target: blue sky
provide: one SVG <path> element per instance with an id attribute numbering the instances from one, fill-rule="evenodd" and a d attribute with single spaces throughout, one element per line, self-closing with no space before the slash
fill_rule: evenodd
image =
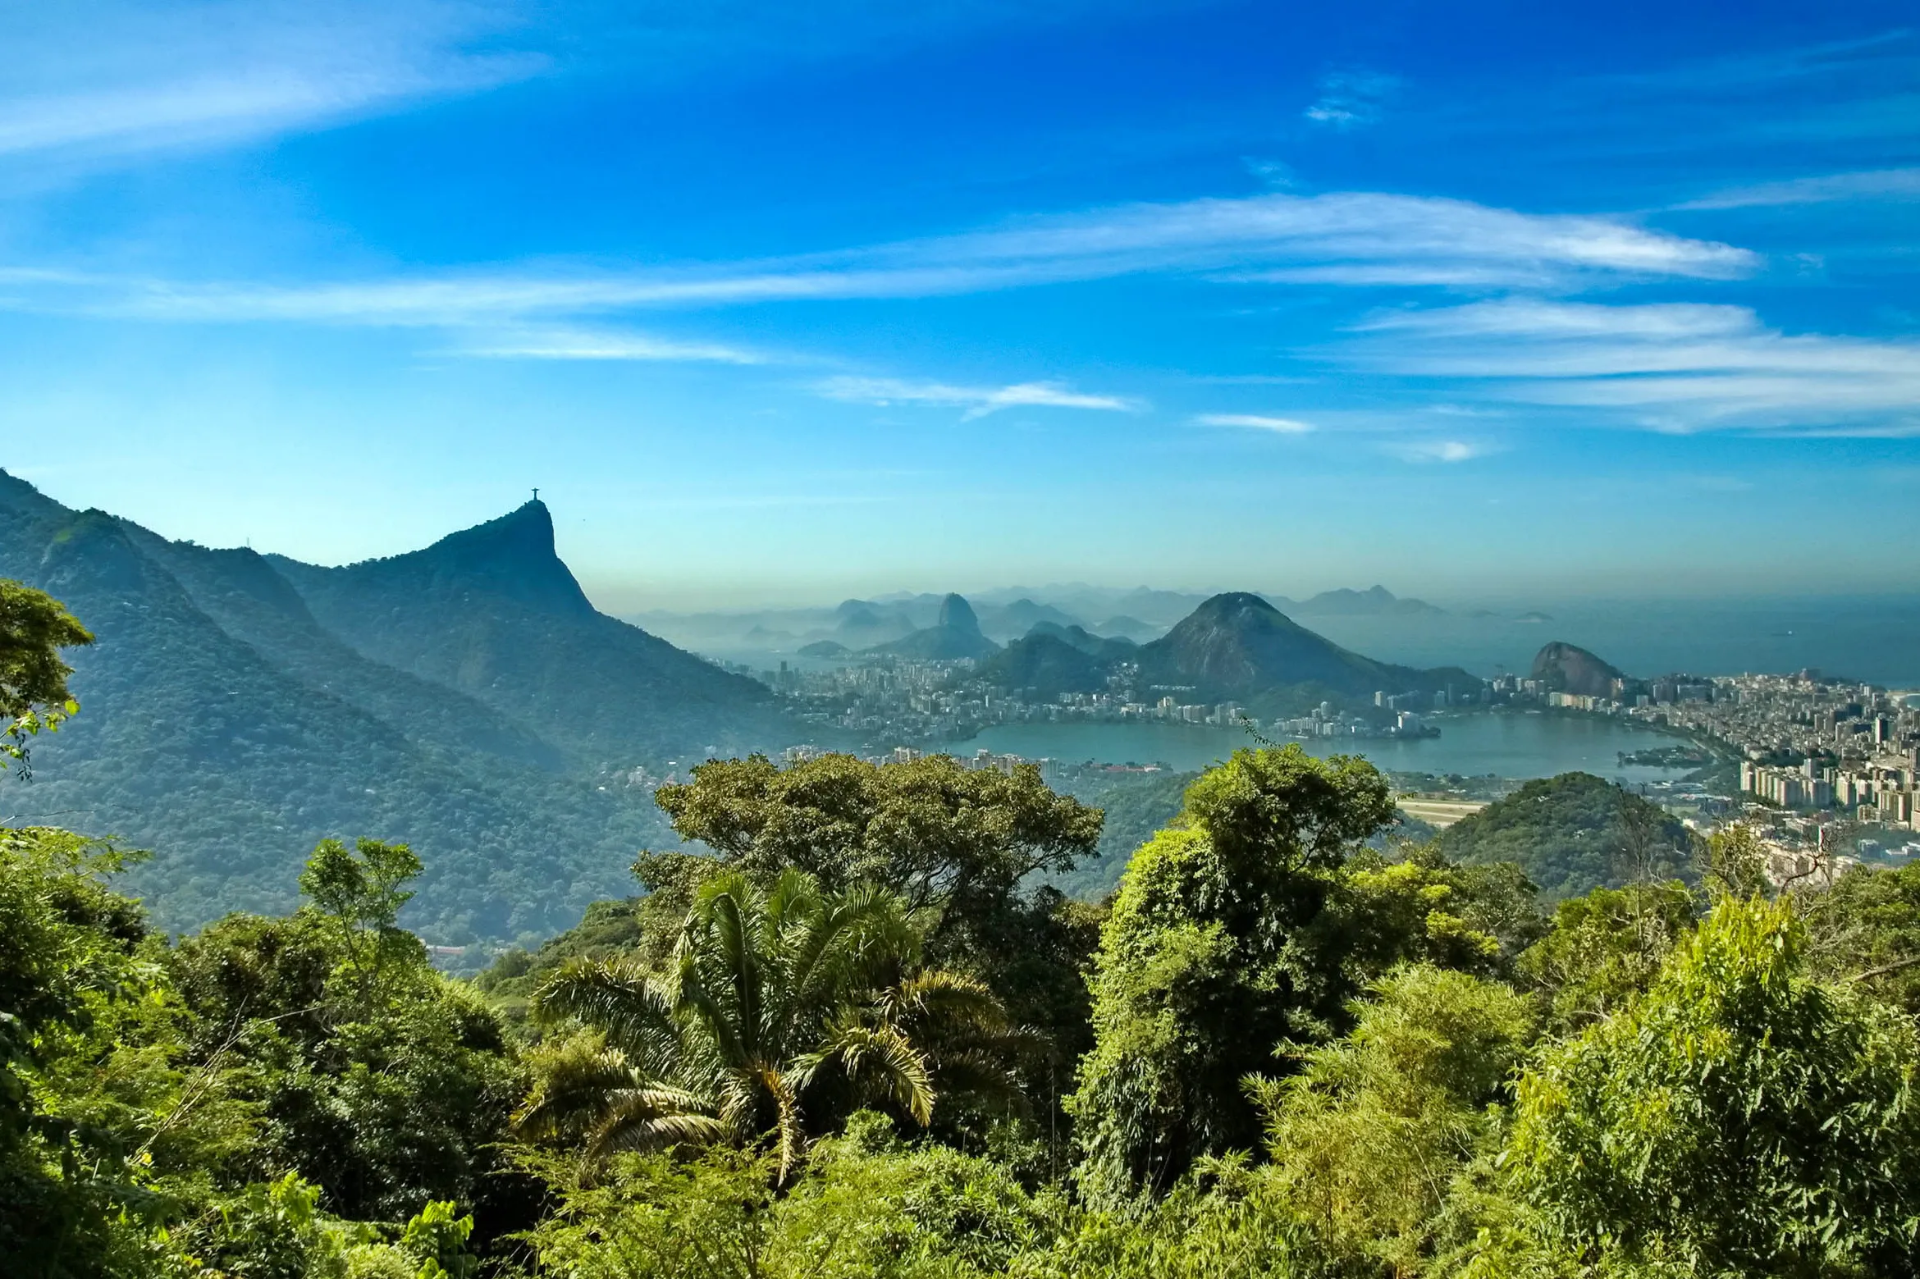
<path id="1" fill-rule="evenodd" d="M 0 464 L 66 502 L 124 513 L 170 535 L 336 562 L 401 551 L 512 507 L 536 484 L 555 512 L 563 554 L 609 610 L 831 600 L 849 594 L 1063 580 L 1304 591 L 1375 582 L 1423 596 L 1915 591 L 1920 574 L 1920 39 L 1909 4 L 1415 4 L 987 3 L 276 4 L 209 5 L 0 4 Z"/>

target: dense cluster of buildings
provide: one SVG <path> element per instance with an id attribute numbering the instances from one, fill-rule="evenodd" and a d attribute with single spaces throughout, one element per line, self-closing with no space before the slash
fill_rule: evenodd
<path id="1" fill-rule="evenodd" d="M 1739 759 L 1739 791 L 1755 802 L 1789 810 L 1832 810 L 1863 822 L 1912 827 L 1920 775 L 1920 710 L 1913 695 L 1897 695 L 1871 685 L 1823 680 L 1814 671 L 1790 675 L 1746 675 L 1708 679 L 1676 676 L 1645 682 L 1614 679 L 1607 695 L 1577 694 L 1552 690 L 1537 680 L 1506 675 L 1488 683 L 1491 698 L 1629 718 L 1686 734 Z"/>
<path id="2" fill-rule="evenodd" d="M 1760 828 L 1776 882 L 1789 883 L 1815 865 L 1835 874 L 1854 859 L 1839 851 L 1850 847 L 1865 856 L 1898 859 L 1920 855 L 1920 794 L 1920 695 L 1895 693 L 1871 685 L 1822 679 L 1814 670 L 1789 675 L 1746 675 L 1706 679 L 1680 675 L 1642 682 L 1617 677 L 1602 693 L 1568 693 L 1536 679 L 1507 675 L 1488 683 L 1488 700 L 1624 717 L 1688 737 L 1724 759 L 1738 760 L 1737 794 L 1688 794 L 1702 830 L 1732 819 Z"/>
<path id="3" fill-rule="evenodd" d="M 1783 809 L 1832 810 L 1863 822 L 1915 829 L 1916 788 L 1920 786 L 1920 712 L 1910 696 L 1898 697 L 1875 686 L 1822 680 L 1812 671 L 1789 676 L 1745 675 L 1685 686 L 1687 695 L 1655 706 L 1635 708 L 1633 714 L 1722 743 L 1740 756 L 1740 792 Z"/>
<path id="4" fill-rule="evenodd" d="M 1426 717 L 1432 710 L 1477 704 L 1546 708 L 1622 717 L 1683 734 L 1724 760 L 1738 760 L 1738 792 L 1731 794 L 1731 779 L 1710 791 L 1697 781 L 1686 783 L 1682 807 L 1709 825 L 1727 819 L 1759 822 L 1785 863 L 1823 851 L 1846 822 L 1885 829 L 1848 837 L 1895 857 L 1920 849 L 1906 834 L 1920 831 L 1920 698 L 1862 684 L 1823 680 L 1815 673 L 1700 678 L 1678 675 L 1647 681 L 1612 678 L 1602 692 L 1569 693 L 1533 677 L 1503 675 L 1478 687 L 1414 693 L 1376 692 L 1372 706 L 1338 708 L 1332 703 L 1262 722 L 1238 702 L 1193 702 L 1191 687 L 1136 688 L 1123 674 L 1102 691 L 1064 694 L 1044 702 L 973 679 L 972 662 L 888 659 L 816 671 L 749 671 L 791 699 L 801 719 L 867 734 L 870 740 L 928 744 L 962 739 L 988 724 L 1061 721 L 1152 722 L 1252 728 L 1273 736 L 1307 739 L 1437 736 Z M 969 767 L 1007 769 L 1026 761 L 982 751 L 962 758 Z M 913 748 L 903 747 L 878 759 L 915 757 Z M 1052 781 L 1061 764 L 1037 760 Z"/>
<path id="5" fill-rule="evenodd" d="M 1273 719 L 1268 729 L 1276 735 L 1300 738 L 1327 738 L 1438 737 L 1440 730 L 1429 724 L 1414 710 L 1394 709 L 1386 721 L 1336 711 L 1329 702 L 1323 702 L 1306 716 Z M 1384 706 L 1402 699 L 1376 694 L 1375 706 Z"/>
<path id="6" fill-rule="evenodd" d="M 1192 687 L 1154 686 L 1137 692 L 1124 665 L 1106 690 L 1060 694 L 1048 700 L 1029 700 L 1031 693 L 993 688 L 972 677 L 972 661 L 924 661 L 891 657 L 820 670 L 802 671 L 783 662 L 777 670 L 757 670 L 722 663 L 728 669 L 756 677 L 791 700 L 794 712 L 803 721 L 895 740 L 927 743 L 965 738 L 984 725 L 1031 722 L 1154 722 L 1247 728 L 1301 738 L 1352 737 L 1357 738 L 1438 736 L 1423 714 L 1476 699 L 1475 690 L 1374 695 L 1372 715 L 1340 710 L 1326 701 L 1306 713 L 1261 721 L 1239 703 L 1191 701 Z"/>
<path id="7" fill-rule="evenodd" d="M 1848 767 L 1825 766 L 1812 756 L 1797 767 L 1769 766 L 1745 759 L 1740 766 L 1741 791 L 1783 808 L 1837 809 L 1853 814 L 1858 821 L 1920 830 L 1920 796 L 1916 792 L 1916 768 L 1909 762 L 1900 764 L 1864 762 Z"/>

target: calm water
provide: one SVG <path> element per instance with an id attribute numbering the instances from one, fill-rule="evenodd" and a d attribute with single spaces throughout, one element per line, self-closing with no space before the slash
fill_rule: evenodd
<path id="1" fill-rule="evenodd" d="M 1582 770 L 1610 779 L 1653 780 L 1677 775 L 1669 770 L 1619 765 L 1618 752 L 1673 744 L 1675 739 L 1638 726 L 1604 719 L 1555 714 L 1465 714 L 1436 720 L 1443 736 L 1434 739 L 1301 742 L 1308 751 L 1323 756 L 1341 751 L 1362 754 L 1384 770 L 1532 778 Z M 955 746 L 956 754 L 981 747 L 1026 757 L 1111 763 L 1164 763 L 1182 771 L 1203 768 L 1253 741 L 1242 731 L 1201 725 L 1092 723 L 1003 724 L 984 730 L 971 742 Z"/>

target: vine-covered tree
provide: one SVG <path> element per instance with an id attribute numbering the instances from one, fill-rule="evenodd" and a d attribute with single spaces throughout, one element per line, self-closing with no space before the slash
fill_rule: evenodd
<path id="1" fill-rule="evenodd" d="M 1398 967 L 1368 989 L 1350 1035 L 1306 1053 L 1298 1073 L 1280 1080 L 1259 1080 L 1254 1091 L 1266 1113 L 1272 1187 L 1327 1261 L 1343 1271 L 1415 1275 L 1428 1269 L 1445 1242 L 1435 1224 L 1470 1163 L 1497 1150 L 1513 1070 L 1524 1054 L 1536 1019 L 1527 999 L 1504 984 L 1428 965 Z"/>
<path id="2" fill-rule="evenodd" d="M 1066 869 L 1097 846 L 1102 814 L 1048 788 L 1033 765 L 1008 771 L 966 768 L 946 755 L 878 765 L 847 755 L 827 754 L 781 768 L 762 756 L 697 765 L 691 783 L 661 787 L 656 799 L 682 837 L 702 842 L 748 874 L 768 876 L 790 867 L 809 873 L 828 891 L 839 891 L 858 883 L 875 883 L 900 895 L 911 909 L 939 907 L 938 928 L 957 929 L 1000 903 L 1031 873 Z"/>
<path id="3" fill-rule="evenodd" d="M 1337 914 L 1328 909 L 1348 853 L 1394 820 L 1391 793 L 1378 771 L 1356 756 L 1319 760 L 1293 746 L 1236 751 L 1228 763 L 1203 775 L 1188 789 L 1182 827 L 1164 831 L 1135 855 L 1104 931 L 1093 979 L 1095 1046 L 1080 1064 L 1078 1090 L 1068 1102 L 1085 1155 L 1080 1175 L 1096 1198 L 1167 1188 L 1201 1155 L 1254 1146 L 1259 1127 L 1241 1080 L 1272 1067 L 1274 1046 L 1284 1040 L 1326 1038 L 1353 992 L 1342 971 Z"/>
<path id="4" fill-rule="evenodd" d="M 1598 888 L 1581 897 L 1563 900 L 1556 906 L 1550 931 L 1521 956 L 1517 967 L 1549 1001 L 1551 1024 L 1562 1032 L 1577 1033 L 1623 1009 L 1654 982 L 1671 950 L 1694 926 L 1696 904 L 1693 893 L 1680 881 L 1631 885 L 1620 889 Z"/>
<path id="5" fill-rule="evenodd" d="M 262 1180 L 292 1171 L 321 1188 L 320 1206 L 331 1213 L 357 1219 L 399 1220 L 437 1199 L 487 1206 L 485 1234 L 516 1227 L 526 1185 L 506 1173 L 500 1153 L 519 1088 L 519 1075 L 501 1018 L 471 988 L 435 972 L 419 939 L 392 922 L 419 863 L 404 845 L 326 840 L 316 847 L 299 879 L 310 903 L 286 918 L 232 914 L 182 943 L 167 958 L 172 977 L 195 1021 L 188 1040 L 193 1060 L 232 1068 L 232 1089 L 262 1120 L 245 1164 Z"/>

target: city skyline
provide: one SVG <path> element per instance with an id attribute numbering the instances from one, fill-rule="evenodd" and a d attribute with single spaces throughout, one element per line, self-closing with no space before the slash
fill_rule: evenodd
<path id="1" fill-rule="evenodd" d="M 1913 574 L 1872 549 L 1920 535 L 1920 315 L 1912 310 L 1920 45 L 1896 5 L 1628 8 L 1590 17 L 1474 5 L 1315 16 L 1231 4 L 953 5 L 909 16 L 849 0 L 799 18 L 751 4 L 709 15 L 409 2 L 390 6 L 96 6 L 11 15 L 0 173 L 0 465 L 70 506 L 112 509 L 170 536 L 336 563 L 398 553 L 511 509 L 539 484 L 564 557 L 603 607 L 700 609 L 1026 582 L 1313 590 L 1372 585 L 1437 599 L 1688 592 L 1912 593 Z"/>

